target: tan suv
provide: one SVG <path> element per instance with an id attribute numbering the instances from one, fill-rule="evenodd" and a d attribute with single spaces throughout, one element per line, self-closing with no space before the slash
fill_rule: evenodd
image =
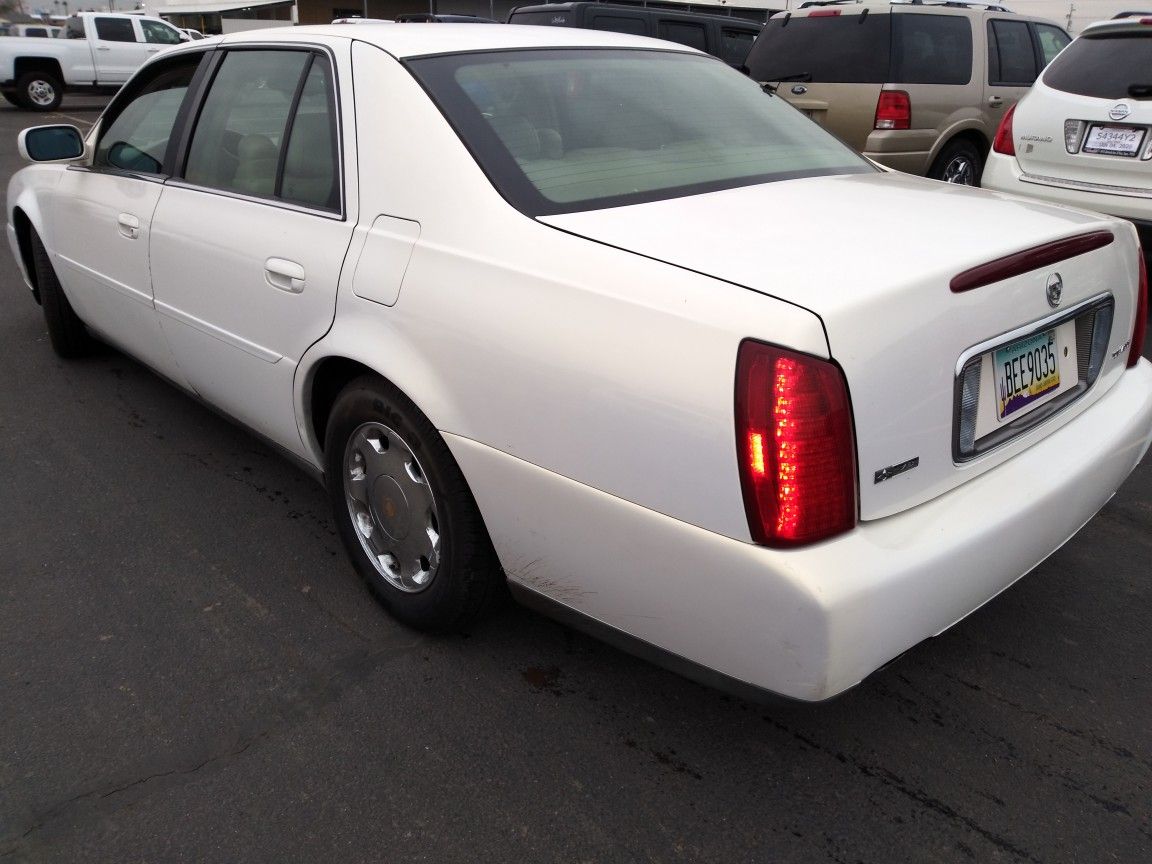
<path id="1" fill-rule="evenodd" d="M 776 85 L 778 94 L 868 157 L 891 168 L 954 183 L 978 186 L 985 157 L 1003 114 L 1023 96 L 1046 64 L 1070 42 L 1069 34 L 1053 22 L 1016 15 L 1001 7 L 959 2 L 920 2 L 864 5 L 850 2 L 807 3 L 797 11 L 773 16 L 753 45 L 745 66 L 753 79 Z"/>

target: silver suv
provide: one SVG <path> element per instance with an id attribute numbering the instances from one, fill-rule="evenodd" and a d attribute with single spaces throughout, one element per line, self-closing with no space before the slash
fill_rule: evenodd
<path id="1" fill-rule="evenodd" d="M 773 16 L 756 41 L 745 64 L 753 79 L 777 85 L 777 93 L 868 157 L 891 168 L 954 183 L 978 186 L 984 161 L 1003 114 L 1023 96 L 1043 68 L 1071 41 L 1069 35 L 1055 23 L 1014 14 L 1002 7 L 960 2 L 920 2 L 870 5 L 838 1 L 806 4 L 797 11 Z"/>

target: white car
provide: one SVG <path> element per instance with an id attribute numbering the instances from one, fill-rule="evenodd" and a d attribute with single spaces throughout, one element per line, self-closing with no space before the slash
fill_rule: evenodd
<path id="1" fill-rule="evenodd" d="M 372 28 L 333 26 L 229 35 L 211 45 L 185 45 L 149 63 L 115 98 L 84 141 L 73 127 L 42 127 L 21 133 L 21 153 L 39 163 L 16 173 L 8 189 L 8 238 L 61 355 L 80 355 L 94 332 L 267 438 L 327 481 L 336 525 L 354 566 L 394 615 L 413 626 L 454 629 L 478 614 L 505 582 L 519 598 L 708 680 L 818 701 L 844 691 L 907 649 L 968 615 L 1060 547 L 1109 499 L 1147 450 L 1152 434 L 1152 366 L 1140 356 L 1147 289 L 1131 224 L 881 171 L 721 61 L 680 46 L 619 34 L 569 28 L 438 25 Z"/>
<path id="2" fill-rule="evenodd" d="M 1120 216 L 1135 222 L 1146 248 L 1152 243 L 1152 15 L 1101 22 L 1088 27 L 1048 67 L 1029 93 L 1003 119 L 983 174 L 982 186 Z"/>

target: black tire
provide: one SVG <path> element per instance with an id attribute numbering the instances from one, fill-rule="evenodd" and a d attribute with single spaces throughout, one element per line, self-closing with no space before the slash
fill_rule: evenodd
<path id="1" fill-rule="evenodd" d="M 487 611 L 503 590 L 503 577 L 483 520 L 463 475 L 446 444 L 431 423 L 403 393 L 379 377 L 367 375 L 352 381 L 338 396 L 330 414 L 325 435 L 325 472 L 330 503 L 341 540 L 357 572 L 394 617 L 411 627 L 438 632 L 460 631 Z M 434 499 L 431 508 L 439 541 L 433 573 L 426 587 L 403 590 L 385 577 L 382 564 L 374 564 L 352 511 L 356 507 L 360 519 L 370 518 L 369 530 L 385 544 L 395 542 L 381 525 L 391 517 L 398 525 L 391 496 L 382 506 L 379 493 L 370 494 L 370 511 L 354 499 L 350 467 L 361 459 L 352 443 L 367 429 L 376 433 L 381 426 L 393 434 L 384 450 L 415 457 L 417 474 L 423 478 Z M 389 482 L 398 483 L 405 534 L 418 535 L 410 528 L 425 517 L 413 494 L 413 479 L 385 466 L 374 466 L 360 490 L 390 488 Z"/>
<path id="2" fill-rule="evenodd" d="M 15 96 L 18 105 L 30 111 L 47 112 L 56 110 L 61 104 L 63 93 L 63 85 L 55 75 L 42 71 L 27 72 L 18 80 Z"/>
<path id="3" fill-rule="evenodd" d="M 90 354 L 94 346 L 94 341 L 81 320 L 73 310 L 58 280 L 45 249 L 38 235 L 33 231 L 31 235 L 33 262 L 38 290 L 51 344 L 56 354 L 63 358 L 77 358 Z"/>
<path id="4" fill-rule="evenodd" d="M 967 139 L 958 139 L 949 143 L 941 152 L 933 163 L 928 174 L 930 178 L 959 185 L 979 187 L 984 161 L 984 155 L 976 145 Z"/>

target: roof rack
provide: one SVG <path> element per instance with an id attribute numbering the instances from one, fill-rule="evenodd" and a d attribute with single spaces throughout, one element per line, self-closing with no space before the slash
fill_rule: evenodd
<path id="1" fill-rule="evenodd" d="M 1012 10 L 999 4 L 980 2 L 974 2 L 974 0 L 903 0 L 911 5 L 923 5 L 940 6 L 950 8 L 983 8 L 989 11 L 1008 13 L 1012 13 Z"/>

